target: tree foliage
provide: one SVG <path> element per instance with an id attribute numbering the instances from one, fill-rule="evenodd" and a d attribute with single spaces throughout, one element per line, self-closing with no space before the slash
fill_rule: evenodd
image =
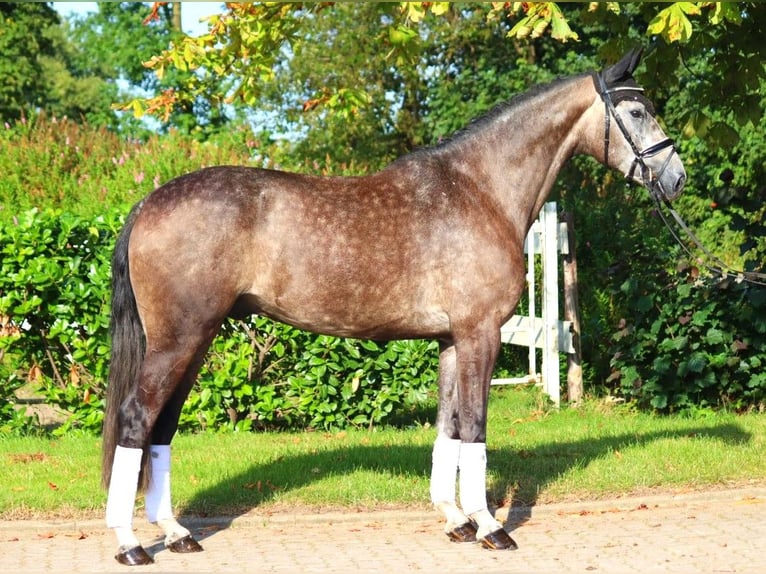
<path id="1" fill-rule="evenodd" d="M 228 4 L 224 13 L 210 16 L 208 32 L 198 37 L 184 36 L 146 63 L 161 77 L 172 68 L 199 72 L 174 88 L 147 100 L 135 100 L 130 104 L 139 114 L 147 111 L 167 117 L 171 110 L 191 97 L 203 96 L 215 103 L 241 101 L 249 105 L 256 104 L 265 82 L 273 80 L 276 67 L 304 44 L 313 42 L 312 26 L 317 16 L 325 11 L 342 12 L 347 9 L 340 3 L 266 3 Z M 694 53 L 707 52 L 721 68 L 731 72 L 721 91 L 739 97 L 726 107 L 738 113 L 745 104 L 740 117 L 753 119 L 758 104 L 752 98 L 764 76 L 762 35 L 764 23 L 764 7 L 758 3 L 676 2 L 665 5 L 641 3 L 639 10 L 642 20 L 641 28 L 644 41 L 651 42 L 662 54 L 664 80 L 683 65 L 683 47 Z M 586 43 L 594 22 L 606 25 L 614 32 L 636 23 L 634 7 L 615 2 L 581 4 L 574 9 L 552 2 L 496 2 L 474 5 L 440 2 L 402 2 L 398 3 L 375 3 L 380 18 L 366 21 L 374 26 L 356 40 L 374 39 L 391 64 L 400 67 L 413 64 L 413 47 L 422 37 L 421 28 L 438 17 L 452 19 L 482 11 L 488 21 L 503 20 L 511 24 L 505 36 L 512 40 L 534 40 L 549 32 L 554 40 Z M 330 91 L 319 90 L 313 95 L 320 101 L 345 113 L 364 103 L 364 89 L 349 84 Z M 603 51 L 613 58 L 629 35 L 615 34 Z M 730 50 L 709 50 L 720 42 L 727 43 Z"/>
<path id="2" fill-rule="evenodd" d="M 97 5 L 97 10 L 75 18 L 68 22 L 71 51 L 75 54 L 70 67 L 77 73 L 94 75 L 104 81 L 109 98 L 103 113 L 109 121 L 94 121 L 94 117 L 88 117 L 89 121 L 98 125 L 108 125 L 121 131 L 143 135 L 148 130 L 135 120 L 131 123 L 132 114 L 116 113 L 115 103 L 144 94 L 155 94 L 167 89 L 168 85 L 182 82 L 187 72 L 179 70 L 161 78 L 143 63 L 167 46 L 181 31 L 176 29 L 174 4 L 167 3 L 152 10 L 147 4 L 138 2 L 104 2 Z M 220 125 L 219 119 L 209 104 L 191 101 L 186 105 L 178 105 L 166 120 L 160 123 L 160 130 L 165 130 L 172 126 L 187 132 L 206 129 L 210 124 Z"/>
<path id="3" fill-rule="evenodd" d="M 0 8 L 0 69 L 5 80 L 0 89 L 0 117 L 8 122 L 21 117 L 30 118 L 40 113 L 105 127 L 130 135 L 146 136 L 148 127 L 135 119 L 132 114 L 118 113 L 114 107 L 115 103 L 140 94 L 153 94 L 162 90 L 168 82 L 176 84 L 181 81 L 183 72 L 175 72 L 162 81 L 142 63 L 167 46 L 174 34 L 173 11 L 169 5 L 159 8 L 154 19 L 147 21 L 152 12 L 148 4 L 135 2 L 98 3 L 96 11 L 62 21 L 48 2 L 32 3 L 1 3 Z M 189 131 L 206 128 L 210 124 L 220 124 L 207 103 L 198 101 L 195 106 L 180 106 L 173 112 L 171 120 L 174 127 Z"/>
<path id="4" fill-rule="evenodd" d="M 29 114 L 42 103 L 42 96 L 47 86 L 40 57 L 51 57 L 54 53 L 54 43 L 51 37 L 51 30 L 60 22 L 56 13 L 47 3 L 0 3 L 0 76 L 4 79 L 0 84 L 0 118 L 15 119 Z"/>

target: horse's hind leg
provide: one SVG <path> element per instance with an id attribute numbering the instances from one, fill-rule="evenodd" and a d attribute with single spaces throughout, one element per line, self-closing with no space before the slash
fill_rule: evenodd
<path id="1" fill-rule="evenodd" d="M 198 552 L 203 550 L 202 546 L 194 539 L 189 530 L 178 523 L 172 510 L 170 473 L 171 469 L 171 449 L 170 444 L 177 429 L 181 410 L 195 379 L 204 355 L 200 352 L 197 360 L 190 366 L 181 384 L 162 410 L 154 427 L 150 449 L 151 463 L 151 475 L 145 498 L 145 507 L 147 520 L 161 527 L 165 535 L 165 545 L 171 552 L 184 553 Z"/>
<path id="2" fill-rule="evenodd" d="M 118 539 L 119 550 L 115 557 L 119 563 L 131 565 L 147 564 L 153 561 L 141 546 L 133 532 L 132 521 L 143 453 L 152 440 L 153 430 L 160 414 L 177 391 L 180 383 L 185 380 L 185 376 L 205 351 L 216 328 L 194 337 L 188 334 L 182 337 L 183 343 L 174 337 L 169 337 L 176 345 L 171 348 L 162 348 L 156 337 L 147 336 L 147 352 L 144 358 L 138 383 L 134 386 L 120 405 L 118 417 L 118 437 L 108 494 L 106 517 L 108 527 L 113 529 Z"/>
<path id="3" fill-rule="evenodd" d="M 108 496 L 106 508 L 106 525 L 114 531 L 118 541 L 118 553 L 115 557 L 120 564 L 131 565 L 141 565 L 153 562 L 151 558 L 141 546 L 133 531 L 132 522 L 136 495 L 143 454 L 143 448 L 136 448 L 124 447 L 118 444 L 115 449 L 108 492 Z"/>

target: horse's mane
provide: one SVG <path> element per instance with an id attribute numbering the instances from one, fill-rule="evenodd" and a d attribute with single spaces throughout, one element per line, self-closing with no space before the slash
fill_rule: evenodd
<path id="1" fill-rule="evenodd" d="M 466 126 L 454 132 L 433 145 L 415 149 L 415 150 L 401 159 L 415 155 L 436 153 L 452 146 L 456 143 L 464 141 L 493 123 L 500 117 L 504 117 L 518 108 L 522 108 L 527 102 L 531 101 L 548 92 L 556 89 L 562 85 L 580 78 L 586 74 L 581 74 L 576 76 L 559 77 L 549 82 L 536 85 L 524 92 L 515 95 L 508 100 L 499 103 L 484 113 L 471 120 Z"/>

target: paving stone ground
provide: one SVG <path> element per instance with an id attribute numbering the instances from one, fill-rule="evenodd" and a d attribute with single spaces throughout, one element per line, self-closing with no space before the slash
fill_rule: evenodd
<path id="1" fill-rule="evenodd" d="M 479 572 L 483 573 L 544 572 L 759 572 L 766 572 L 766 487 L 675 495 L 652 496 L 593 502 L 541 505 L 497 511 L 520 548 L 511 552 L 489 552 L 474 544 L 452 544 L 442 532 L 441 519 L 436 511 L 406 510 L 373 512 L 248 514 L 244 516 L 182 519 L 204 546 L 204 553 L 177 556 L 164 549 L 156 527 L 136 518 L 137 534 L 156 562 L 151 566 L 128 568 L 114 562 L 115 539 L 100 520 L 78 522 L 36 521 L 0 522 L 0 571 L 5 572 L 283 572 L 323 573 L 374 572 L 401 574 L 408 572 Z"/>

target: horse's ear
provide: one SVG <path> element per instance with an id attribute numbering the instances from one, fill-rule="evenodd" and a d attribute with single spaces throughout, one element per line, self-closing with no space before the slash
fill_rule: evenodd
<path id="1" fill-rule="evenodd" d="M 634 48 L 629 52 L 618 62 L 605 70 L 603 74 L 604 79 L 607 85 L 611 85 L 628 80 L 634 71 L 639 65 L 644 48 Z"/>

